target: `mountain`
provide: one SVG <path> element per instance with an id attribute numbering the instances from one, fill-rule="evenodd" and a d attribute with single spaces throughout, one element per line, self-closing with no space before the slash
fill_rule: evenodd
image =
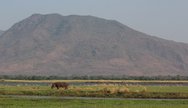
<path id="1" fill-rule="evenodd" d="M 0 35 L 4 33 L 2 32 L 4 31 L 0 30 Z"/>
<path id="2" fill-rule="evenodd" d="M 151 36 L 133 29 L 114 20 L 108 20 L 91 16 L 77 16 L 79 15 L 62 16 L 58 14 L 50 14 L 44 15 L 38 14 L 34 14 L 29 17 L 15 24 L 0 37 L 0 74 L 3 75 L 53 75 L 65 76 L 74 75 L 128 75 L 139 76 L 143 75 L 147 76 L 162 75 L 188 75 L 188 44 L 180 43 Z"/>

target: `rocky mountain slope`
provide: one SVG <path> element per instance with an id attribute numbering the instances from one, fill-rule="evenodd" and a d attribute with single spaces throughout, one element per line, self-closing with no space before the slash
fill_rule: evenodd
<path id="1" fill-rule="evenodd" d="M 3 75 L 53 75 L 67 76 L 72 75 L 131 75 L 138 76 L 143 75 L 147 76 L 160 75 L 188 75 L 188 44 L 166 40 L 145 34 L 128 27 L 114 20 L 108 20 L 91 16 L 80 16 L 74 15 L 66 16 L 62 16 L 58 14 L 49 14 L 45 15 L 37 14 L 33 14 L 33 15 L 15 24 L 0 37 L 0 74 Z"/>

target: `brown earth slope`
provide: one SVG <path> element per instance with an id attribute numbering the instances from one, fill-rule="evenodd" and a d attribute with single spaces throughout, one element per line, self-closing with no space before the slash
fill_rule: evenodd
<path id="1" fill-rule="evenodd" d="M 63 76 L 74 75 L 141 75 L 149 76 L 156 75 L 188 75 L 188 44 L 180 43 L 162 39 L 142 33 L 126 26 L 116 21 L 103 19 L 91 16 L 80 16 L 74 15 L 66 16 L 62 16 L 58 14 L 49 14 L 45 15 L 35 14 L 15 24 L 0 37 L 0 75 L 17 75 L 21 74 L 26 75 L 59 75 Z"/>

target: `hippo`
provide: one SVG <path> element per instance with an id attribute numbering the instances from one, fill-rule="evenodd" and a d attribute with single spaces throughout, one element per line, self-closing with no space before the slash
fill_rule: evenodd
<path id="1" fill-rule="evenodd" d="M 54 82 L 53 84 L 52 82 L 51 88 L 53 89 L 55 86 L 58 90 L 60 88 L 68 89 L 69 84 L 64 82 Z"/>

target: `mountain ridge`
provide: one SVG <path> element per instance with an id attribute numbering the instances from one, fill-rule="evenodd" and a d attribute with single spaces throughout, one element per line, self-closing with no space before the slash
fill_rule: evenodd
<path id="1" fill-rule="evenodd" d="M 4 74 L 17 75 L 21 74 L 26 75 L 59 75 L 63 76 L 78 75 L 125 75 L 140 76 L 147 75 L 145 76 L 164 75 L 188 75 L 187 71 L 188 69 L 188 44 L 163 39 L 153 36 L 151 36 L 133 29 L 114 20 L 108 20 L 92 16 L 84 16 L 74 15 L 64 16 L 57 14 L 48 14 L 44 15 L 40 14 L 34 14 L 29 17 L 15 24 L 0 37 L 0 74 Z"/>

